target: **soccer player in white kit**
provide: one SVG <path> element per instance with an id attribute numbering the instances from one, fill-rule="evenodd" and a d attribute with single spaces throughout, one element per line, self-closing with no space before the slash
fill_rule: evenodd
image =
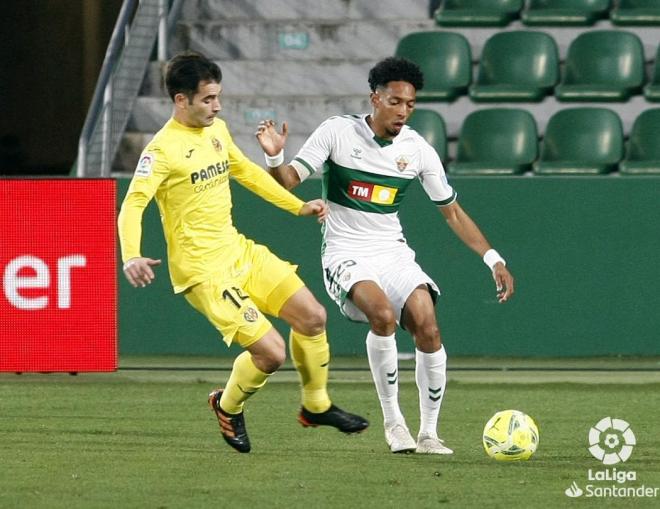
<path id="1" fill-rule="evenodd" d="M 495 281 L 499 303 L 505 302 L 514 294 L 514 280 L 501 256 L 490 245 L 477 226 L 458 203 L 456 193 L 448 182 L 439 156 L 423 138 L 405 124 L 415 108 L 416 91 L 423 87 L 423 75 L 415 63 L 391 56 L 378 63 L 369 73 L 371 114 L 333 116 L 318 126 L 288 166 L 284 164 L 283 149 L 288 131 L 286 122 L 278 133 L 272 120 L 261 122 L 256 133 L 272 175 L 289 190 L 314 173 L 323 171 L 323 194 L 329 205 L 328 218 L 323 228 L 322 264 L 326 289 L 347 318 L 371 324 L 366 340 L 368 359 L 383 413 L 386 442 L 392 452 L 413 452 L 431 454 L 452 454 L 437 434 L 439 413 L 446 386 L 446 356 L 436 318 L 434 304 L 439 292 L 438 287 L 415 261 L 415 254 L 407 244 L 398 217 L 398 210 L 409 184 L 419 179 L 427 195 L 438 207 L 453 232 L 489 266 Z M 412 437 L 398 403 L 398 370 L 395 334 L 398 323 L 414 337 L 416 349 L 415 377 L 419 393 L 420 429 L 416 440 Z"/>

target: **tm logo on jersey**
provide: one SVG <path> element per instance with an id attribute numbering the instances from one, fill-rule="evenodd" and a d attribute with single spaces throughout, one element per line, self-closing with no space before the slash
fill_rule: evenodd
<path id="1" fill-rule="evenodd" d="M 380 204 L 388 205 L 392 205 L 399 189 L 383 186 L 353 180 L 349 182 L 348 191 L 348 196 L 357 200 Z"/>

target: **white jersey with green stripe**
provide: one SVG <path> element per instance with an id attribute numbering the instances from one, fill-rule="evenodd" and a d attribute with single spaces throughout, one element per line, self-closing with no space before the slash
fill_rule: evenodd
<path id="1" fill-rule="evenodd" d="M 447 180 L 443 166 L 437 153 L 416 131 L 406 126 L 391 140 L 384 140 L 376 136 L 366 121 L 367 114 L 329 117 L 312 133 L 291 163 L 302 181 L 317 171 L 323 171 L 323 195 L 329 205 L 329 215 L 324 227 L 324 252 L 337 250 L 350 251 L 373 251 L 405 240 L 398 215 L 398 211 L 407 189 L 414 179 L 419 179 L 429 198 L 439 206 L 448 205 L 456 200 L 456 193 Z"/>

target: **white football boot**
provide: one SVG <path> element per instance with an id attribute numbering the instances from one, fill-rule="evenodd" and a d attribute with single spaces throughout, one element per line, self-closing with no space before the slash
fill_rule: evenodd
<path id="1" fill-rule="evenodd" d="M 405 423 L 397 423 L 393 425 L 385 427 L 385 439 L 392 453 L 402 453 L 413 452 L 417 449 L 417 445 L 410 433 Z"/>
<path id="2" fill-rule="evenodd" d="M 416 453 L 425 454 L 437 454 L 448 455 L 453 454 L 453 450 L 445 446 L 442 440 L 437 437 L 426 434 L 419 434 L 417 442 Z"/>

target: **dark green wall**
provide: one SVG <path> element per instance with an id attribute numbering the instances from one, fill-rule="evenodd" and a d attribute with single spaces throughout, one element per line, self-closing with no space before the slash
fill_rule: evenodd
<path id="1" fill-rule="evenodd" d="M 516 296 L 506 305 L 497 304 L 493 282 L 486 266 L 453 235 L 419 185 L 411 186 L 400 215 L 410 244 L 417 252 L 418 261 L 444 291 L 437 308 L 444 343 L 451 355 L 537 356 L 660 355 L 660 179 L 651 177 L 494 177 L 482 178 L 452 178 L 460 202 L 507 261 L 516 279 Z M 125 354 L 229 354 L 213 328 L 179 296 L 173 296 L 165 265 L 158 269 L 157 280 L 149 289 L 132 289 L 120 274 L 120 353 Z M 323 290 L 320 267 L 320 231 L 314 219 L 296 218 L 271 206 L 233 182 L 235 223 L 242 233 L 270 247 L 277 255 L 300 265 L 299 274 L 328 310 L 330 339 L 333 355 L 363 355 L 367 326 L 345 321 Z M 165 249 L 155 203 L 150 205 L 144 220 L 143 255 L 165 259 Z M 305 182 L 295 193 L 306 200 L 320 195 L 320 180 Z M 412 342 L 407 332 L 397 333 L 401 351 L 413 351 Z M 128 180 L 119 181 L 120 201 L 126 191 Z M 287 333 L 281 322 L 275 322 L 280 332 Z"/>

